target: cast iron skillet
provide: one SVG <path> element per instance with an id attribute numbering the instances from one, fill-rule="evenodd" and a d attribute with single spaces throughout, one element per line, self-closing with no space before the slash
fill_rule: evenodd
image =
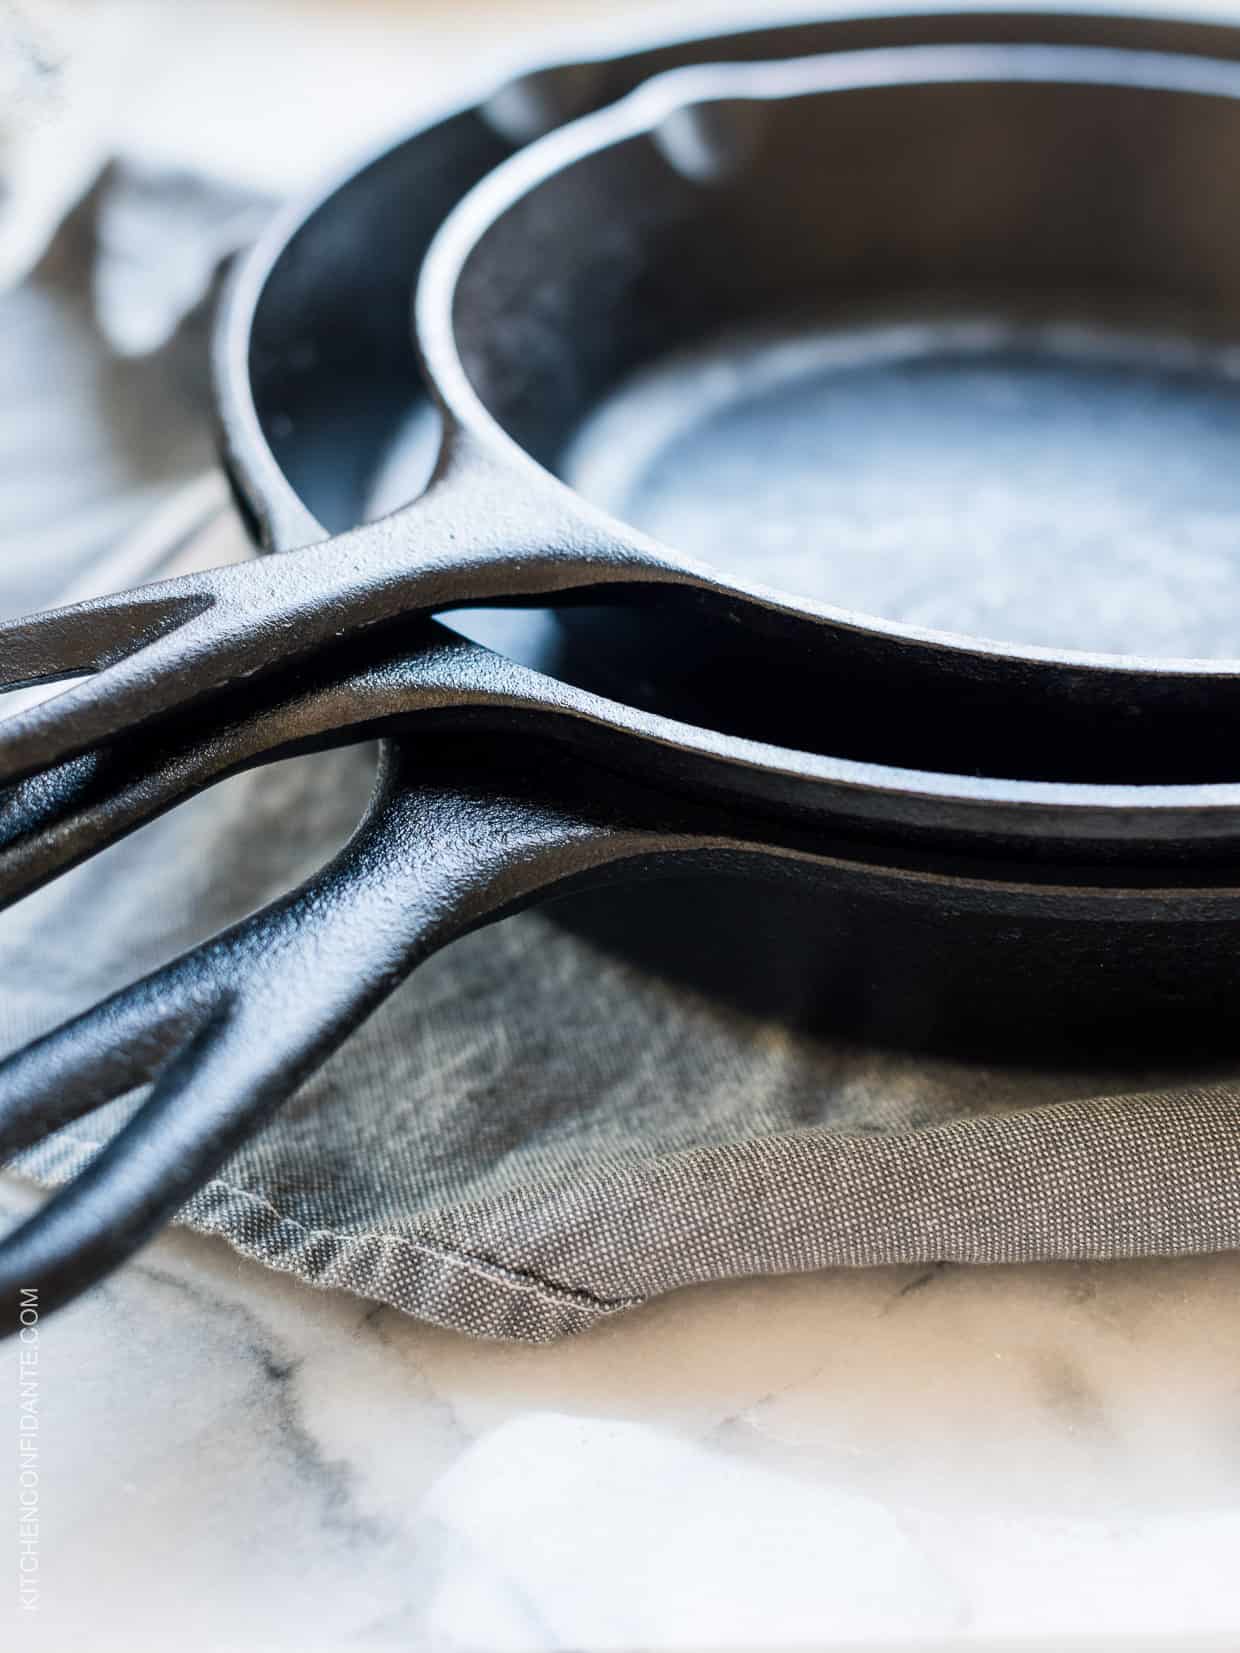
<path id="1" fill-rule="evenodd" d="M 588 402 L 634 366 L 701 333 L 824 298 L 831 305 L 889 290 L 1012 293 L 1028 285 L 1060 307 L 1073 292 L 1182 304 L 1226 327 L 1237 252 L 1229 215 L 1183 204 L 1221 199 L 1231 175 L 1230 110 L 1224 97 L 1154 97 L 1117 84 L 1130 75 L 1225 92 L 1228 69 L 1056 60 L 1008 58 L 1001 91 L 986 85 L 982 62 L 866 63 L 811 72 L 804 87 L 839 85 L 840 95 L 824 101 L 767 91 L 666 89 L 597 115 L 509 163 L 456 214 L 422 286 L 417 331 L 423 366 L 443 413 L 443 447 L 431 487 L 386 519 L 264 562 L 200 573 L 0 627 L 0 683 L 19 685 L 84 673 L 86 680 L 0 726 L 0 780 L 13 780 L 237 684 L 414 613 L 481 603 L 619 598 L 653 616 L 651 652 L 704 626 L 716 654 L 776 663 L 762 686 L 780 744 L 839 748 L 817 709 L 844 687 L 868 709 L 848 733 L 849 752 L 914 766 L 1000 773 L 1005 753 L 1021 752 L 1024 777 L 1144 780 L 1154 751 L 1160 780 L 1200 779 L 1199 715 L 1232 716 L 1240 690 L 1236 663 L 1153 661 L 996 646 L 861 617 L 715 570 L 658 544 L 576 497 L 547 471 Z M 1070 737 L 1083 708 L 1096 722 L 1087 760 Z M 349 238 L 350 257 L 382 257 L 382 246 Z M 878 90 L 876 80 L 933 82 Z"/>
<path id="2" fill-rule="evenodd" d="M 372 810 L 344 854 L 309 885 L 9 1059 L 0 1069 L 0 1144 L 9 1153 L 148 1078 L 158 1081 L 149 1102 L 87 1172 L 0 1246 L 0 1284 L 39 1284 L 45 1304 L 71 1296 L 131 1252 L 430 950 L 534 899 L 605 880 L 675 873 L 763 873 L 795 890 L 834 971 L 853 972 L 850 993 L 862 1025 L 886 986 L 926 967 L 915 1014 L 994 1029 L 1092 1017 L 1166 1032 L 1216 1024 L 1240 996 L 1240 971 L 1228 942 L 1240 895 L 1230 869 L 1237 797 L 1233 788 L 1079 786 L 922 774 L 795 753 L 628 709 L 516 666 L 422 620 L 380 648 L 340 647 L 314 676 L 276 672 L 226 698 L 208 739 L 181 725 L 50 773 L 13 801 L 15 812 L 51 820 L 86 853 L 100 820 L 111 836 L 225 772 L 281 753 L 406 723 L 418 732 L 388 746 Z M 1106 60 L 1096 68 L 1052 54 L 1053 85 L 1019 80 L 1019 96 L 1079 99 L 1080 83 L 1151 80 L 1149 91 L 1120 90 L 1147 114 L 1173 102 L 1179 134 L 1232 108 L 1211 65 Z M 823 69 L 794 66 L 762 77 L 760 99 L 775 100 L 780 76 L 796 101 Z M 952 71 L 1010 82 L 1017 60 L 965 54 Z M 688 88 L 693 103 L 744 98 L 741 81 L 695 77 Z M 308 520 L 285 486 L 267 517 L 274 533 Z M 1200 73 L 1212 83 L 1208 95 L 1153 89 Z M 248 417 L 243 387 L 224 386 L 235 429 Z M 863 931 L 872 938 L 863 958 L 840 958 L 840 941 Z M 940 91 L 930 59 L 911 82 Z M 644 106 L 666 118 L 683 94 Z"/>

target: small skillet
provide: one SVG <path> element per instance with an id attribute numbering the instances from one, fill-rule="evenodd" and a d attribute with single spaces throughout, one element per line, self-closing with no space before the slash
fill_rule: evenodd
<path id="1" fill-rule="evenodd" d="M 996 48 L 852 59 L 808 72 L 802 96 L 781 94 L 779 78 L 711 96 L 708 81 L 648 90 L 548 137 L 502 166 L 451 215 L 421 280 L 416 339 L 444 423 L 439 463 L 423 496 L 381 520 L 261 561 L 168 581 L 0 626 L 0 683 L 19 686 L 83 673 L 83 682 L 0 725 L 0 781 L 16 779 L 179 709 L 199 706 L 223 690 L 419 612 L 506 602 L 617 603 L 650 617 L 653 658 L 679 633 L 687 650 L 723 659 L 723 674 L 756 662 L 770 669 L 760 690 L 767 737 L 786 745 L 842 750 L 833 697 L 842 688 L 855 698 L 844 750 L 914 767 L 1001 773 L 1004 754 L 1019 750 L 1025 776 L 1050 779 L 1143 780 L 1155 752 L 1161 780 L 1200 779 L 1199 716 L 1233 717 L 1240 695 L 1235 662 L 1154 660 L 1008 647 L 868 618 L 709 567 L 657 543 L 581 499 L 548 470 L 588 403 L 632 368 L 695 335 L 812 300 L 836 303 L 892 287 L 949 294 L 980 287 L 1007 297 L 1029 282 L 1053 308 L 1076 289 L 1186 305 L 1222 330 L 1231 319 L 1236 242 L 1226 215 L 1183 207 L 1227 186 L 1232 69 L 1189 56 L 1073 58 L 1071 48 Z M 1069 736 L 1086 709 L 1097 735 L 1087 756 Z M 301 404 L 269 413 L 277 429 L 307 416 Z M 314 338 L 299 340 L 301 360 L 313 364 Z"/>

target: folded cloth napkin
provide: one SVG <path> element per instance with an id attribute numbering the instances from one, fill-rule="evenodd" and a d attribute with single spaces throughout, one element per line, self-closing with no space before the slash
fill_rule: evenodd
<path id="1" fill-rule="evenodd" d="M 1149 1076 L 1158 1094 L 1113 1096 L 1108 1075 L 985 1068 L 911 1059 L 762 1023 L 641 970 L 569 932 L 551 912 L 525 914 L 464 940 L 427 964 L 186 1208 L 181 1220 L 270 1265 L 476 1335 L 541 1341 L 588 1328 L 603 1317 L 691 1281 L 843 1264 L 1091 1258 L 1210 1250 L 1240 1244 L 1240 1114 L 1225 1075 Z M 157 352 L 123 358 L 107 348 L 94 306 L 96 259 L 110 222 L 106 189 L 74 215 L 31 280 L 0 302 L 0 373 L 13 392 L 0 432 L 0 599 L 6 613 L 164 571 L 189 536 L 200 559 L 249 555 L 211 464 L 202 318 L 193 314 Z M 373 750 L 359 746 L 242 776 L 193 801 L 0 917 L 0 1047 L 9 1050 L 308 876 L 346 837 L 363 808 L 373 773 Z M 71 1177 L 141 1099 L 132 1095 L 23 1156 L 21 1171 L 47 1185 Z M 213 201 L 202 214 L 208 240 L 232 209 Z"/>

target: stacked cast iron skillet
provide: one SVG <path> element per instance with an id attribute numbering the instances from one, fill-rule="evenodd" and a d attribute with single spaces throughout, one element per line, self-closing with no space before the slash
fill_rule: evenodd
<path id="1" fill-rule="evenodd" d="M 223 775 L 291 753 L 383 734 L 379 777 L 369 814 L 344 852 L 308 885 L 0 1063 L 0 1145 L 7 1154 L 149 1079 L 151 1098 L 86 1172 L 0 1245 L 0 1289 L 38 1285 L 45 1307 L 72 1296 L 131 1253 L 425 956 L 467 931 L 539 899 L 568 895 L 567 920 L 764 1009 L 793 982 L 823 1023 L 921 1047 L 985 1051 L 1199 1049 L 1227 1042 L 1240 995 L 1240 801 L 1230 735 L 1240 711 L 1240 665 L 1020 649 L 869 618 L 724 573 L 660 545 L 575 493 L 558 474 L 590 413 L 636 374 L 706 340 L 805 315 L 815 330 L 911 352 L 1178 350 L 1202 374 L 1234 374 L 1240 327 L 1240 33 L 1160 18 L 1030 11 L 829 18 L 539 70 L 415 133 L 283 220 L 239 270 L 218 330 L 218 398 L 227 464 L 266 558 L 0 626 L 0 681 L 80 680 L 0 727 L 0 895 L 9 902 Z M 550 602 L 561 629 L 557 649 L 534 664 L 485 648 L 431 613 Z M 366 502 L 391 447 L 419 416 L 442 433 L 430 484 L 413 503 L 366 524 Z M 633 888 L 622 910 L 589 894 L 615 881 Z"/>

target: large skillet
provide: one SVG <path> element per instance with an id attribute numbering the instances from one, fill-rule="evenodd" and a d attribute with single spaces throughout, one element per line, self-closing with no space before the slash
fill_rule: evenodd
<path id="1" fill-rule="evenodd" d="M 11 809 L 38 849 L 40 823 L 53 822 L 62 864 L 227 771 L 287 751 L 407 723 L 412 733 L 388 747 L 372 811 L 343 856 L 302 890 L 19 1053 L 0 1068 L 2 1143 L 8 1152 L 150 1077 L 154 1095 L 88 1171 L 0 1248 L 3 1285 L 39 1283 L 48 1302 L 73 1294 L 136 1247 L 430 950 L 539 896 L 619 877 L 760 872 L 795 890 L 794 904 L 862 1026 L 896 983 L 925 1036 L 966 1023 L 987 1032 L 1089 1019 L 1182 1034 L 1185 1026 L 1216 1028 L 1240 997 L 1240 972 L 1229 940 L 1240 897 L 1231 868 L 1240 795 L 1231 787 L 1089 785 L 937 775 L 794 752 L 624 707 L 519 667 L 424 620 L 374 648 L 343 647 L 313 677 L 274 673 L 223 701 L 209 734 L 183 725 L 49 773 L 14 796 Z M 919 98 L 966 74 L 965 95 L 1017 96 L 1025 119 L 1064 106 L 1084 113 L 1083 92 L 1138 101 L 1152 132 L 1215 142 L 1236 122 L 1232 71 L 1189 61 L 1086 60 L 1052 53 L 1042 61 L 965 53 L 945 77 L 939 60 L 780 68 L 751 82 L 699 74 L 620 112 L 616 131 L 754 97 L 766 107 L 808 109 L 815 84 L 849 83 L 844 100 L 897 80 Z M 269 254 L 235 300 L 225 344 L 224 405 L 234 444 L 261 431 L 257 409 L 235 377 L 237 328 L 253 327 L 253 358 L 313 360 L 333 329 L 308 337 L 270 297 L 285 272 L 297 292 L 306 269 Z M 255 440 L 241 483 L 278 545 L 314 535 L 308 509 L 281 480 L 264 507 L 256 478 L 279 475 Z M 28 881 L 48 872 L 38 850 L 24 862 Z M 349 189 L 307 220 L 330 219 Z M 450 260 L 457 224 L 436 256 Z"/>

